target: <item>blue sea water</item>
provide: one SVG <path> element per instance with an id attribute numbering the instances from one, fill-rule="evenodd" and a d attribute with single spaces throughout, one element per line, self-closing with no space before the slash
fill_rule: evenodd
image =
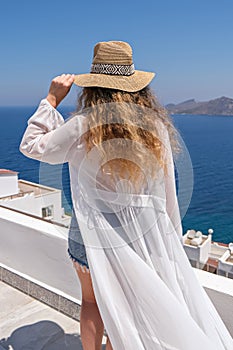
<path id="1" fill-rule="evenodd" d="M 225 116 L 212 116 L 176 115 L 172 117 L 177 128 L 186 145 L 191 158 L 194 175 L 194 185 L 192 197 L 188 210 L 182 221 L 184 233 L 189 228 L 200 230 L 205 234 L 210 227 L 214 229 L 213 240 L 228 243 L 233 241 L 233 122 L 233 117 Z M 4 168 L 14 170 L 19 172 L 19 178 L 30 181 L 62 189 L 62 201 L 66 211 L 70 213 L 72 206 L 69 187 L 69 176 L 67 164 L 61 165 L 49 165 L 27 158 L 19 152 L 19 145 L 29 118 L 35 110 L 35 107 L 0 107 L 0 168 Z M 68 117 L 72 109 L 67 107 L 61 110 L 65 118 Z"/>

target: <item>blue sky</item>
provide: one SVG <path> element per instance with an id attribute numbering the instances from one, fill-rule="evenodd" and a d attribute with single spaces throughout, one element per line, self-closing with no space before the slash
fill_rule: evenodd
<path id="1" fill-rule="evenodd" d="M 157 74 L 151 85 L 162 103 L 179 102 L 192 98 L 201 101 L 223 96 L 233 97 L 233 47 L 232 43 L 233 29 L 232 15 L 233 11 L 233 0 L 191 0 L 111 1 L 88 1 L 68 0 L 64 1 L 44 0 L 37 1 L 27 0 L 2 0 L 0 8 L 0 32 L 1 52 L 0 105 L 36 105 L 41 98 L 45 97 L 51 80 L 54 76 L 64 73 L 84 73 L 89 72 L 92 59 L 93 47 L 98 41 L 121 40 L 129 42 L 133 46 L 135 68 L 143 70 L 153 71 Z M 72 87 L 70 96 L 65 99 L 64 104 L 74 104 L 77 91 L 77 87 Z"/>

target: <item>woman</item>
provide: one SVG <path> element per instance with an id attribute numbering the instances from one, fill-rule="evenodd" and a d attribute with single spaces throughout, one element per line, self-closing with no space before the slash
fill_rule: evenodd
<path id="1" fill-rule="evenodd" d="M 122 350 L 161 349 L 194 350 L 198 348 L 208 350 L 232 349 L 233 343 L 230 335 L 207 295 L 199 283 L 183 249 L 181 223 L 176 195 L 173 160 L 171 148 L 177 148 L 176 132 L 165 111 L 157 102 L 148 86 L 155 73 L 134 70 L 131 46 L 124 42 L 99 42 L 95 47 L 92 68 L 89 74 L 75 75 L 61 75 L 52 81 L 47 98 L 43 100 L 35 114 L 30 118 L 20 146 L 20 151 L 29 157 L 53 164 L 69 162 L 71 191 L 74 210 L 69 235 L 69 252 L 82 285 L 81 335 L 84 350 L 101 349 L 104 326 L 108 335 L 106 349 Z M 83 87 L 78 103 L 77 113 L 65 122 L 56 109 L 59 104 L 68 93 L 73 83 Z"/>

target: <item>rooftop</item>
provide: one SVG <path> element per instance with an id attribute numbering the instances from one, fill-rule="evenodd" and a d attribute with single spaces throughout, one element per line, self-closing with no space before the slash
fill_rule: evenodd
<path id="1" fill-rule="evenodd" d="M 67 248 L 67 242 L 68 226 L 49 221 L 13 208 L 7 208 L 0 204 L 0 223 L 1 227 L 0 234 L 1 239 L 0 252 L 1 259 L 0 264 L 0 300 L 1 304 L 0 313 L 0 349 L 12 350 L 17 348 L 24 349 L 63 350 L 67 349 L 74 350 L 82 349 L 80 338 L 80 327 L 79 322 L 81 298 L 81 289 L 69 258 L 65 253 Z M 208 270 L 194 268 L 195 273 L 208 294 L 232 336 L 233 332 L 232 316 L 233 312 L 233 280 L 216 274 L 216 262 L 227 249 L 227 245 L 210 241 L 210 236 L 209 241 L 211 248 L 208 263 Z M 31 193 L 35 196 L 39 196 L 60 191 L 50 187 L 36 184 L 19 179 L 18 183 L 21 196 Z M 207 237 L 203 236 L 201 245 L 208 243 Z M 11 237 L 11 231 L 14 235 L 14 241 Z M 211 267 L 214 273 L 209 273 Z M 107 341 L 104 337 L 103 342 Z"/>
<path id="2" fill-rule="evenodd" d="M 39 184 L 36 184 L 28 181 L 22 180 L 18 180 L 19 189 L 21 193 L 35 192 L 34 193 L 35 196 L 40 196 L 45 194 L 52 193 L 53 193 L 61 190 Z"/>
<path id="3" fill-rule="evenodd" d="M 0 331 L 0 350 L 4 349 L 11 350 L 15 349 L 62 350 L 82 350 L 80 335 L 80 324 L 79 320 L 80 314 L 80 305 L 62 297 L 61 293 L 59 297 L 51 291 L 44 289 L 42 294 L 41 287 L 30 282 L 27 291 L 22 292 L 18 289 L 24 288 L 25 280 L 18 280 L 14 288 L 11 283 L 15 284 L 18 277 L 14 281 L 12 271 L 8 271 L 11 275 L 7 275 L 7 270 L 2 267 L 0 270 L 0 275 L 3 281 L 0 281 L 0 294 L 1 298 L 0 321 L 1 326 Z M 232 280 L 195 269 L 195 273 L 211 299 L 230 333 L 233 337 L 233 326 L 231 317 L 233 309 L 233 287 Z M 102 345 L 102 350 L 105 349 L 106 338 L 104 335 Z M 58 305 L 55 304 L 57 299 Z M 41 290 L 37 290 L 38 286 Z"/>
<path id="4" fill-rule="evenodd" d="M 14 175 L 19 173 L 11 170 L 5 169 L 0 169 L 0 175 Z"/>
<path id="5" fill-rule="evenodd" d="M 19 179 L 18 182 L 19 192 L 15 194 L 3 197 L 0 197 L 0 199 L 11 199 L 19 197 L 23 197 L 25 195 L 30 194 L 34 194 L 35 197 L 38 197 L 59 191 L 61 190 L 57 189 L 39 184 L 37 184 L 24 180 Z"/>
<path id="6" fill-rule="evenodd" d="M 11 350 L 15 349 L 74 350 L 82 349 L 80 339 L 79 327 L 81 296 L 81 289 L 70 260 L 66 254 L 67 244 L 67 228 L 59 227 L 15 211 L 0 207 L 1 237 L 0 254 L 1 258 L 0 265 L 0 301 L 1 305 L 0 312 L 0 348 Z M 230 333 L 233 337 L 233 325 L 232 321 L 233 307 L 233 280 L 225 277 L 194 268 L 197 277 L 209 296 Z M 8 232 L 15 232 L 13 242 Z"/>

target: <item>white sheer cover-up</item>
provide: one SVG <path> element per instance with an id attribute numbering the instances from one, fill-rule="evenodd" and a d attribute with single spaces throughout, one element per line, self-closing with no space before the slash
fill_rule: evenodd
<path id="1" fill-rule="evenodd" d="M 114 350 L 195 350 L 199 349 L 212 350 L 233 350 L 233 340 L 211 301 L 195 275 L 182 245 L 182 230 L 176 194 L 173 159 L 168 134 L 163 127 L 161 136 L 166 146 L 166 156 L 169 161 L 166 177 L 161 169 L 158 173 L 155 182 L 148 184 L 144 193 L 135 193 L 128 181 L 119 180 L 113 192 L 108 185 L 107 175 L 105 181 L 96 170 L 99 166 L 98 154 L 91 150 L 88 157 L 85 156 L 85 147 L 80 141 L 80 137 L 85 131 L 85 117 L 78 115 L 65 122 L 59 112 L 43 99 L 38 109 L 28 122 L 28 126 L 22 139 L 20 149 L 26 156 L 52 164 L 69 162 L 70 178 L 73 205 L 85 245 L 95 294 L 100 313 Z"/>

